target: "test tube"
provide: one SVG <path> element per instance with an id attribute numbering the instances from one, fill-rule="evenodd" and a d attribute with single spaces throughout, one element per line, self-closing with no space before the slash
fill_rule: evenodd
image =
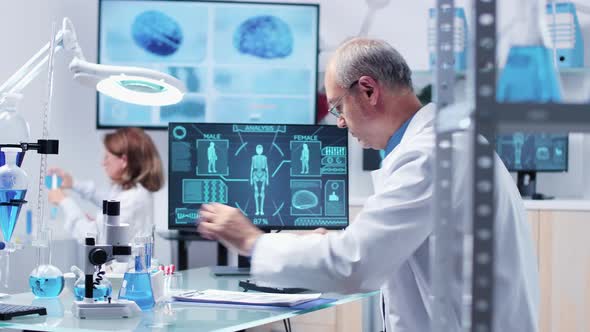
<path id="1" fill-rule="evenodd" d="M 45 178 L 45 184 L 48 189 L 57 189 L 61 187 L 62 179 L 61 177 L 54 173 L 55 174 L 47 175 Z M 55 220 L 57 216 L 58 209 L 57 206 L 53 205 L 50 210 L 50 218 L 51 220 Z"/>

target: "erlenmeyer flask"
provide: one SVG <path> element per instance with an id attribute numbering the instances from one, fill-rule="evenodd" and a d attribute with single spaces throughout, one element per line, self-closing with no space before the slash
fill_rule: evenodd
<path id="1" fill-rule="evenodd" d="M 155 304 L 151 282 L 150 274 L 145 264 L 146 260 L 145 243 L 137 243 L 134 245 L 133 254 L 135 259 L 130 261 L 130 269 L 125 273 L 123 283 L 119 292 L 118 299 L 125 299 L 133 301 L 143 310 L 147 310 L 153 308 Z"/>

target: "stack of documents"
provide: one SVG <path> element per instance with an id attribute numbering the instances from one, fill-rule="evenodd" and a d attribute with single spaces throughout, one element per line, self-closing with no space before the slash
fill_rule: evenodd
<path id="1" fill-rule="evenodd" d="M 304 294 L 285 294 L 269 293 L 249 292 L 227 291 L 221 290 L 209 289 L 201 291 L 191 291 L 178 294 L 173 296 L 174 300 L 181 301 L 207 303 L 250 305 L 277 306 L 283 306 L 288 307 L 295 306 L 310 301 L 318 299 L 322 293 Z"/>

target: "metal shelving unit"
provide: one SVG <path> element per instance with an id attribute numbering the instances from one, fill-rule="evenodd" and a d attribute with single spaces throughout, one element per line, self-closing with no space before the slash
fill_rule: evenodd
<path id="1" fill-rule="evenodd" d="M 456 249 L 455 233 L 452 225 L 453 217 L 451 206 L 452 202 L 452 175 L 453 163 L 451 150 L 452 142 L 452 132 L 447 131 L 443 132 L 437 127 L 436 144 L 436 160 L 434 197 L 436 197 L 434 207 L 437 218 L 430 244 L 433 248 L 432 270 L 437 272 L 432 274 L 433 296 L 433 318 L 431 327 L 433 331 L 452 331 L 455 322 L 447 319 L 454 316 L 452 304 L 458 294 L 453 294 L 453 289 L 449 286 L 449 280 L 454 280 L 454 261 Z M 436 30 L 436 62 L 434 98 L 437 106 L 437 118 L 440 114 L 441 110 L 454 103 L 454 85 L 455 81 L 454 58 L 454 42 L 453 38 L 455 13 L 454 0 L 437 0 Z"/>
<path id="2" fill-rule="evenodd" d="M 438 105 L 437 115 L 435 211 L 438 218 L 432 241 L 434 252 L 432 281 L 434 298 L 433 305 L 433 331 L 451 331 L 445 315 L 451 300 L 459 294 L 452 295 L 449 285 L 457 280 L 457 271 L 451 270 L 452 253 L 457 254 L 456 239 L 448 221 L 453 219 L 451 206 L 452 170 L 452 134 L 460 130 L 470 134 L 472 149 L 466 161 L 472 165 L 471 186 L 472 197 L 471 208 L 471 231 L 473 244 L 471 252 L 464 253 L 463 259 L 471 261 L 471 272 L 464 275 L 465 282 L 471 282 L 471 294 L 460 294 L 462 301 L 470 307 L 469 317 L 463 317 L 463 327 L 475 332 L 492 332 L 494 300 L 493 296 L 494 282 L 494 148 L 482 137 L 493 138 L 498 131 L 528 130 L 533 131 L 577 131 L 590 132 L 590 104 L 569 104 L 497 103 L 495 99 L 497 70 L 496 53 L 496 0 L 474 0 L 473 14 L 474 38 L 473 57 L 475 61 L 473 88 L 475 95 L 473 107 L 453 105 L 452 91 L 454 75 L 452 68 L 452 24 L 454 9 L 454 0 L 437 0 L 437 60 L 437 68 L 434 91 Z"/>

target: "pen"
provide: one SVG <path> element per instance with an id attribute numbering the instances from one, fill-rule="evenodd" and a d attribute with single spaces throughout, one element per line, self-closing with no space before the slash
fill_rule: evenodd
<path id="1" fill-rule="evenodd" d="M 192 291 L 186 292 L 184 293 L 182 293 L 178 296 L 182 297 L 186 297 L 196 294 L 204 294 L 200 291 L 196 290 Z"/>

